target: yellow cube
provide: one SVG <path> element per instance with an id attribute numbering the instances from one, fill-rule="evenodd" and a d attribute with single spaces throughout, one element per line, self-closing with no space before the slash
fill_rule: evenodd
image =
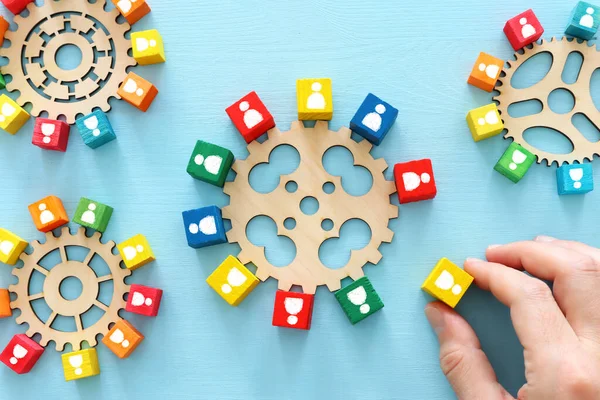
<path id="1" fill-rule="evenodd" d="M 240 304 L 254 288 L 258 285 L 259 281 L 257 277 L 253 274 L 234 256 L 228 256 L 226 260 L 208 277 L 206 281 L 210 287 L 214 289 L 217 293 L 231 305 L 236 306 Z"/>
<path id="2" fill-rule="evenodd" d="M 19 259 L 19 257 L 25 249 L 27 247 L 28 243 L 20 237 L 5 229 L 0 228 L 0 262 L 11 265 L 15 265 Z"/>
<path id="3" fill-rule="evenodd" d="M 79 351 L 62 354 L 62 361 L 65 378 L 66 381 L 76 380 L 86 378 L 100 374 L 100 369 L 95 347 Z"/>
<path id="4" fill-rule="evenodd" d="M 470 111 L 467 116 L 467 122 L 473 137 L 476 142 L 498 135 L 504 130 L 504 124 L 500 115 L 496 104 L 494 103 Z"/>
<path id="5" fill-rule="evenodd" d="M 131 37 L 133 48 L 133 56 L 140 65 L 145 65 L 163 63 L 167 60 L 166 59 L 162 37 L 156 29 L 141 31 L 132 33 Z"/>
<path id="6" fill-rule="evenodd" d="M 118 250 L 122 257 L 126 267 L 130 270 L 135 270 L 155 260 L 155 257 L 147 240 L 143 235 L 139 234 L 117 245 Z"/>
<path id="7" fill-rule="evenodd" d="M 447 259 L 443 257 L 438 263 L 422 285 L 422 290 L 445 303 L 453 309 L 461 299 L 466 291 L 472 283 L 474 278 L 462 269 Z"/>
<path id="8" fill-rule="evenodd" d="M 332 83 L 330 78 L 316 78 L 312 79 L 301 79 L 297 80 L 297 93 L 298 115 L 299 120 L 331 120 L 333 115 Z"/>
<path id="9" fill-rule="evenodd" d="M 17 133 L 20 128 L 27 122 L 30 116 L 28 112 L 21 107 L 6 94 L 2 94 L 0 97 L 0 128 L 13 135 Z"/>

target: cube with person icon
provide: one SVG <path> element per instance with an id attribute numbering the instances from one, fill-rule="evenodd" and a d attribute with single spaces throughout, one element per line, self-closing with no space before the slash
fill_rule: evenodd
<path id="1" fill-rule="evenodd" d="M 146 65 L 162 63 L 166 62 L 166 59 L 163 40 L 159 32 L 155 29 L 133 32 L 131 35 L 133 54 L 134 59 L 141 65 Z"/>
<path id="2" fill-rule="evenodd" d="M 64 121 L 41 118 L 36 118 L 34 130 L 32 138 L 32 144 L 46 150 L 51 150 L 65 152 L 67 148 L 70 131 L 70 126 Z"/>
<path id="3" fill-rule="evenodd" d="M 432 164 L 430 159 L 419 160 L 396 164 L 394 167 L 394 174 L 396 186 L 398 192 L 399 202 L 402 204 L 433 199 L 437 194 L 437 189 L 434 176 Z"/>
<path id="4" fill-rule="evenodd" d="M 11 317 L 12 315 L 12 310 L 10 304 L 11 300 L 9 291 L 6 289 L 0 289 L 0 318 L 4 318 Z"/>
<path id="5" fill-rule="evenodd" d="M 502 71 L 504 66 L 504 61 L 500 59 L 483 52 L 481 52 L 478 57 L 467 82 L 472 85 L 488 92 L 492 92 L 494 89 Z"/>
<path id="6" fill-rule="evenodd" d="M 106 114 L 102 110 L 97 110 L 89 114 L 79 118 L 76 121 L 76 125 L 85 144 L 90 148 L 95 149 L 117 138 L 116 135 L 110 123 Z"/>
<path id="7" fill-rule="evenodd" d="M 27 8 L 28 3 L 32 3 L 36 0 L 2 0 L 2 2 L 6 8 L 14 14 L 17 15 Z"/>
<path id="8" fill-rule="evenodd" d="M 570 164 L 572 165 L 565 164 L 557 169 L 557 186 L 559 195 L 564 195 L 585 194 L 594 190 L 593 171 L 591 163 L 584 163 L 582 164 Z"/>
<path id="9" fill-rule="evenodd" d="M 0 16 L 0 47 L 3 45 L 6 32 L 8 31 L 10 27 L 10 23 L 2 16 Z M 6 87 L 1 85 L 0 84 L 0 89 L 4 89 Z M 4 78 L 2 77 L 1 81 L 4 81 Z M 2 75 L 1 73 L 0 76 Z M 5 81 L 4 84 L 5 86 Z"/>
<path id="10" fill-rule="evenodd" d="M 398 115 L 398 110 L 389 104 L 373 94 L 369 93 L 350 122 L 350 129 L 369 141 L 378 146 L 383 140 L 396 120 Z"/>
<path id="11" fill-rule="evenodd" d="M 74 222 L 85 227 L 95 230 L 102 233 L 105 231 L 112 215 L 113 211 L 112 207 L 90 199 L 82 197 L 75 212 L 73 219 Z"/>
<path id="12" fill-rule="evenodd" d="M 378 311 L 382 309 L 384 305 L 380 297 L 367 277 L 362 277 L 351 284 L 335 292 L 335 296 L 348 318 L 353 325 L 359 322 Z"/>
<path id="13" fill-rule="evenodd" d="M 306 330 L 310 329 L 313 310 L 314 298 L 314 294 L 290 292 L 278 290 L 275 297 L 274 311 L 272 321 L 272 326 Z"/>
<path id="14" fill-rule="evenodd" d="M 231 120 L 246 142 L 249 143 L 255 140 L 269 130 L 275 127 L 274 118 L 261 100 L 256 92 L 252 91 L 225 110 Z"/>
<path id="15" fill-rule="evenodd" d="M 0 354 L 0 361 L 18 374 L 24 374 L 30 372 L 44 352 L 44 348 L 39 344 L 24 334 L 16 334 L 11 340 L 4 350 Z"/>
<path id="16" fill-rule="evenodd" d="M 219 187 L 223 187 L 234 160 L 233 153 L 228 149 L 200 140 L 198 140 L 190 158 L 187 168 L 187 172 L 194 178 L 214 185 Z"/>
<path id="17" fill-rule="evenodd" d="M 182 214 L 188 245 L 193 248 L 201 248 L 219 244 L 227 243 L 227 240 L 223 221 L 221 211 L 217 206 L 210 206 L 184 211 Z"/>
<path id="18" fill-rule="evenodd" d="M 135 270 L 155 260 L 154 254 L 145 236 L 141 234 L 138 234 L 116 246 L 123 259 L 125 266 L 130 270 Z"/>
<path id="19" fill-rule="evenodd" d="M 259 283 L 258 278 L 253 274 L 234 256 L 228 256 L 224 262 L 208 277 L 206 281 L 210 287 L 222 297 L 228 303 L 233 306 L 238 306 Z"/>
<path id="20" fill-rule="evenodd" d="M 100 374 L 100 368 L 97 355 L 96 348 L 89 348 L 83 350 L 62 354 L 62 363 L 64 372 L 65 380 L 69 381 L 82 379 L 94 376 Z"/>
<path id="21" fill-rule="evenodd" d="M 499 113 L 496 103 L 494 103 L 469 111 L 467 118 L 467 122 L 473 138 L 475 142 L 490 138 L 499 134 L 504 130 L 504 124 Z"/>
<path id="22" fill-rule="evenodd" d="M 117 321 L 105 336 L 102 341 L 115 355 L 122 359 L 129 357 L 144 339 L 144 336 L 132 325 L 127 321 L 122 319 Z"/>
<path id="23" fill-rule="evenodd" d="M 504 28 L 504 32 L 511 45 L 515 51 L 519 50 L 526 46 L 535 42 L 540 39 L 544 32 L 544 30 L 533 10 L 530 9 L 508 20 Z"/>
<path id="24" fill-rule="evenodd" d="M 2 129 L 8 133 L 13 135 L 17 133 L 24 125 L 28 121 L 30 116 L 28 112 L 26 111 L 13 100 L 5 94 L 0 95 L 0 129 Z"/>
<path id="25" fill-rule="evenodd" d="M 29 242 L 27 242 L 15 234 L 5 229 L 0 228 L 0 262 L 10 265 L 15 265 L 19 259 L 20 256 L 27 246 Z"/>
<path id="26" fill-rule="evenodd" d="M 52 195 L 40 200 L 28 206 L 29 211 L 36 227 L 39 231 L 46 233 L 68 223 L 69 219 L 66 211 L 60 198 Z"/>
<path id="27" fill-rule="evenodd" d="M 158 89 L 151 83 L 132 72 L 129 72 L 124 81 L 117 91 L 118 95 L 125 101 L 141 111 L 146 112 L 158 94 Z"/>
<path id="28" fill-rule="evenodd" d="M 590 3 L 583 1 L 579 1 L 572 13 L 565 34 L 571 36 L 585 40 L 592 40 L 596 34 L 600 26 L 600 8 Z"/>
<path id="29" fill-rule="evenodd" d="M 495 166 L 494 169 L 515 183 L 518 183 L 525 175 L 537 158 L 530 152 L 517 143 L 512 142 Z"/>
<path id="30" fill-rule="evenodd" d="M 299 120 L 332 120 L 333 114 L 332 81 L 328 78 L 311 78 L 307 79 L 301 79 L 297 80 L 297 98 L 298 116 Z"/>
<path id="31" fill-rule="evenodd" d="M 144 286 L 142 285 L 132 284 L 129 293 L 125 310 L 133 313 L 150 317 L 156 317 L 160 308 L 163 292 L 161 289 Z"/>
<path id="32" fill-rule="evenodd" d="M 146 0 L 112 0 L 113 3 L 119 11 L 124 17 L 131 26 L 141 19 L 151 11 L 151 9 Z"/>
<path id="33" fill-rule="evenodd" d="M 442 258 L 436 265 L 424 282 L 422 286 L 422 290 L 453 308 L 458 304 L 473 281 L 473 277 L 446 258 Z"/>

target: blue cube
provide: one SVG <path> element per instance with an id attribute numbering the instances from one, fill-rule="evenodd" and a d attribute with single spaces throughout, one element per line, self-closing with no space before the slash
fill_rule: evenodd
<path id="1" fill-rule="evenodd" d="M 99 110 L 91 113 L 76 120 L 76 125 L 85 144 L 91 148 L 95 149 L 117 138 L 112 127 L 105 113 Z"/>
<path id="2" fill-rule="evenodd" d="M 582 1 L 580 1 L 572 12 L 569 24 L 565 32 L 568 35 L 585 40 L 589 40 L 593 39 L 597 32 L 600 25 L 600 8 L 592 4 Z"/>
<path id="3" fill-rule="evenodd" d="M 371 93 L 369 93 L 350 122 L 350 129 L 357 133 L 375 145 L 379 145 L 391 128 L 398 116 L 398 110 Z"/>
<path id="4" fill-rule="evenodd" d="M 223 243 L 227 243 L 227 240 L 224 227 L 221 211 L 217 206 L 210 206 L 202 208 L 190 210 L 182 212 L 188 245 L 193 248 L 201 248 Z"/>
<path id="5" fill-rule="evenodd" d="M 557 169 L 557 182 L 559 195 L 585 194 L 590 192 L 594 189 L 592 165 L 589 163 L 584 164 L 564 165 Z"/>

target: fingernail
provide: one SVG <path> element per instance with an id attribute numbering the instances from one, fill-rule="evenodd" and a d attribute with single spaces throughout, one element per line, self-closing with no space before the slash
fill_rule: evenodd
<path id="1" fill-rule="evenodd" d="M 552 242 L 558 240 L 554 238 L 553 237 L 540 235 L 535 238 L 535 241 L 540 242 Z"/>
<path id="2" fill-rule="evenodd" d="M 466 261 L 466 263 L 472 264 L 484 262 L 483 260 L 476 258 L 467 258 Z"/>
<path id="3" fill-rule="evenodd" d="M 425 313 L 428 320 L 430 324 L 438 336 L 439 336 L 445 327 L 445 322 L 444 317 L 440 311 L 436 308 L 432 306 L 427 306 L 425 309 Z"/>
<path id="4" fill-rule="evenodd" d="M 488 250 L 494 249 L 500 247 L 501 247 L 501 245 L 495 244 L 493 245 L 488 246 Z"/>

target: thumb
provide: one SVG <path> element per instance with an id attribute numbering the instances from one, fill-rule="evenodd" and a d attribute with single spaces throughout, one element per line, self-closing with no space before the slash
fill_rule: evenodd
<path id="1" fill-rule="evenodd" d="M 475 333 L 468 323 L 451 308 L 439 302 L 427 304 L 425 311 L 426 316 L 436 333 L 440 344 L 440 362 L 442 370 L 455 392 L 459 400 L 483 399 L 488 400 L 502 400 L 513 399 L 498 382 L 492 367 L 482 349 Z"/>

